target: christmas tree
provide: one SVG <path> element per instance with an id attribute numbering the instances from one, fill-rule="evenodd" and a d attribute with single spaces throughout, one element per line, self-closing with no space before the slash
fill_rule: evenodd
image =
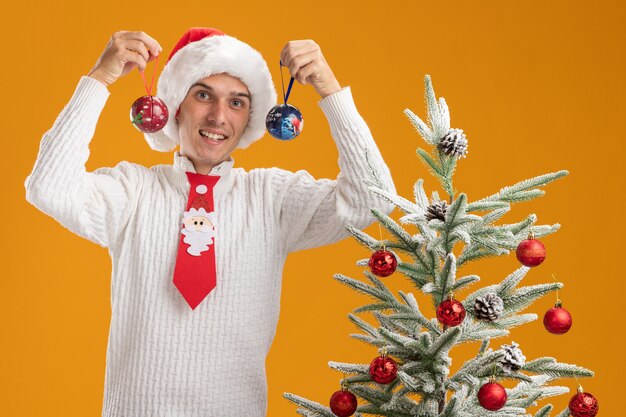
<path id="1" fill-rule="evenodd" d="M 369 364 L 329 362 L 329 367 L 345 374 L 341 382 L 342 389 L 332 395 L 329 407 L 290 393 L 284 396 L 297 405 L 299 414 L 311 417 L 360 416 L 365 415 L 404 417 L 530 416 L 527 408 L 537 406 L 540 400 L 569 392 L 568 387 L 551 384 L 556 379 L 594 376 L 592 371 L 572 364 L 561 363 L 550 356 L 527 360 L 516 342 L 490 348 L 491 340 L 508 336 L 511 329 L 537 319 L 537 314 L 522 312 L 539 298 L 554 291 L 564 286 L 559 282 L 523 286 L 521 282 L 531 268 L 540 264 L 545 257 L 545 248 L 539 239 L 558 230 L 560 225 L 536 225 L 537 217 L 533 213 L 518 223 L 495 225 L 510 209 L 513 203 L 535 199 L 545 194 L 541 187 L 568 174 L 565 170 L 538 176 L 504 188 L 490 196 L 471 202 L 464 193 L 457 193 L 453 186 L 453 177 L 457 162 L 467 156 L 467 141 L 463 130 L 451 128 L 449 110 L 443 97 L 437 100 L 428 74 L 424 79 L 428 122 L 423 121 L 408 109 L 404 112 L 432 151 L 417 148 L 417 154 L 449 196 L 446 202 L 434 190 L 429 201 L 421 178 L 414 185 L 414 202 L 385 190 L 373 169 L 368 184 L 371 191 L 385 198 L 403 212 L 400 223 L 373 208 L 372 213 L 393 238 L 380 241 L 353 227 L 347 228 L 357 240 L 374 252 L 370 259 L 358 261 L 358 265 L 370 267 L 364 272 L 367 282 L 337 274 L 334 278 L 356 291 L 372 298 L 373 302 L 356 309 L 348 318 L 363 332 L 351 336 L 378 349 L 378 356 Z M 459 271 L 474 261 L 508 254 L 513 249 L 522 265 L 497 284 L 479 288 L 458 300 L 454 297 L 481 279 L 473 274 L 460 276 Z M 423 314 L 413 293 L 400 291 L 396 297 L 380 278 L 395 273 L 403 275 L 420 292 L 432 300 L 438 317 L 430 319 Z M 598 401 L 579 387 L 579 392 L 573 396 L 568 407 L 555 416 L 591 417 L 597 415 Z M 570 313 L 559 302 L 544 315 L 544 325 L 550 333 L 560 334 L 568 331 L 572 321 Z M 451 375 L 451 350 L 458 344 L 476 342 L 476 356 L 464 363 Z M 549 417 L 554 407 L 548 403 L 535 412 L 534 417 Z M 376 327 L 356 315 L 361 313 L 372 314 L 377 322 Z M 514 386 L 508 390 L 498 383 L 502 380 L 512 380 Z"/>

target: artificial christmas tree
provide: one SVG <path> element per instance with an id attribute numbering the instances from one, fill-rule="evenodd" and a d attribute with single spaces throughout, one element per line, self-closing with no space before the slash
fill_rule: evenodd
<path id="1" fill-rule="evenodd" d="M 370 191 L 385 197 L 403 212 L 400 222 L 419 232 L 415 234 L 376 209 L 371 212 L 394 238 L 380 241 L 355 228 L 348 227 L 353 236 L 373 252 L 383 247 L 395 252 L 397 259 L 396 276 L 403 276 L 437 308 L 437 318 L 427 318 L 413 293 L 400 291 L 398 298 L 369 269 L 363 272 L 371 284 L 337 274 L 335 278 L 358 292 L 372 297 L 374 302 L 356 309 L 353 313 L 372 313 L 379 325 L 375 326 L 351 313 L 348 318 L 363 332 L 352 336 L 393 357 L 398 370 L 392 381 L 381 384 L 370 375 L 370 364 L 328 362 L 331 368 L 350 375 L 341 381 L 360 401 L 355 416 L 428 417 L 529 416 L 528 408 L 537 405 L 538 400 L 569 392 L 568 387 L 548 385 L 556 378 L 591 377 L 594 372 L 575 365 L 560 363 L 548 356 L 527 361 L 518 344 L 513 342 L 496 350 L 489 348 L 491 339 L 509 336 L 510 329 L 538 319 L 535 313 L 520 313 L 541 296 L 564 286 L 558 282 L 525 286 L 519 285 L 525 275 L 545 259 L 545 246 L 537 240 L 557 231 L 560 225 L 535 225 L 537 218 L 533 213 L 519 223 L 495 225 L 510 209 L 513 203 L 530 200 L 543 195 L 544 191 L 537 188 L 566 175 L 566 170 L 535 177 L 504 188 L 490 196 L 471 202 L 464 193 L 457 193 L 452 184 L 457 161 L 467 156 L 468 140 L 461 129 L 451 129 L 449 112 L 444 98 L 436 99 L 429 76 L 425 76 L 425 85 L 429 124 L 407 109 L 405 113 L 432 150 L 432 154 L 418 147 L 417 153 L 447 193 L 450 201 L 441 200 L 436 190 L 429 201 L 420 178 L 414 186 L 414 202 L 389 192 L 375 176 L 369 180 Z M 486 286 L 464 296 L 463 291 L 481 279 L 475 274 L 458 277 L 458 271 L 473 261 L 507 254 L 514 250 L 522 265 L 498 284 Z M 311 417 L 332 417 L 336 416 L 328 407 L 287 392 L 285 397 L 299 406 L 297 413 Z M 476 356 L 463 363 L 454 374 L 450 374 L 450 352 L 457 344 L 481 341 Z M 571 399 L 575 404 L 555 416 L 568 417 L 571 407 L 584 408 L 583 400 Z M 534 417 L 549 417 L 553 407 L 549 404 L 536 411 Z M 516 385 L 508 390 L 495 380 L 516 380 Z M 366 258 L 356 264 L 366 267 L 369 263 Z"/>

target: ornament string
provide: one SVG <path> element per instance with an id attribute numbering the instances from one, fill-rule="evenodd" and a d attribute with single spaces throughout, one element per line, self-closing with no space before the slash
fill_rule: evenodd
<path id="1" fill-rule="evenodd" d="M 382 231 L 379 221 L 378 226 L 379 230 L 380 242 L 384 241 L 383 240 Z M 381 245 L 383 252 L 385 249 L 385 245 L 383 242 Z"/>
<path id="2" fill-rule="evenodd" d="M 291 77 L 287 90 L 286 95 L 285 92 L 284 86 L 283 69 L 282 71 L 283 64 L 281 59 L 280 64 L 281 84 L 284 102 L 286 105 L 294 82 L 294 77 Z"/>
<path id="3" fill-rule="evenodd" d="M 152 77 L 149 87 L 148 85 L 145 76 L 144 71 L 139 71 L 144 84 L 145 90 L 146 88 L 147 95 L 151 95 L 151 91 L 154 84 L 157 66 L 158 60 L 158 56 L 156 56 L 154 61 L 155 65 L 153 71 Z"/>
<path id="4" fill-rule="evenodd" d="M 340 383 L 342 392 L 343 391 L 347 391 L 347 385 L 345 381 L 347 377 L 346 373 L 345 372 L 341 372 L 343 373 L 343 377 Z"/>
<path id="5" fill-rule="evenodd" d="M 574 377 L 578 386 L 577 389 L 578 392 L 581 393 L 584 391 L 582 386 L 579 381 L 576 374 L 572 371 L 572 374 Z"/>
<path id="6" fill-rule="evenodd" d="M 561 305 L 561 301 L 559 297 L 559 289 L 557 286 L 556 293 L 556 303 L 559 305 Z M 554 273 L 553 272 L 552 277 L 554 282 L 557 283 L 556 278 Z"/>

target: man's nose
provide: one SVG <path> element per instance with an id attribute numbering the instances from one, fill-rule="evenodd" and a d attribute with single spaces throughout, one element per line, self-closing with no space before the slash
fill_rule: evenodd
<path id="1" fill-rule="evenodd" d="M 221 100 L 216 100 L 209 108 L 207 115 L 208 120 L 218 125 L 224 124 L 227 107 L 227 103 Z"/>

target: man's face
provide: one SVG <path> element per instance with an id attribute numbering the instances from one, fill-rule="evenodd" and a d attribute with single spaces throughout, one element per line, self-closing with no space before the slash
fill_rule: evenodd
<path id="1" fill-rule="evenodd" d="M 181 140 L 180 153 L 190 159 L 198 173 L 208 174 L 212 168 L 228 158 L 232 152 L 237 146 L 249 120 L 251 104 L 251 96 L 246 86 L 239 79 L 227 74 L 222 73 L 209 76 L 196 83 L 191 87 L 179 108 L 178 121 L 178 127 Z"/>

